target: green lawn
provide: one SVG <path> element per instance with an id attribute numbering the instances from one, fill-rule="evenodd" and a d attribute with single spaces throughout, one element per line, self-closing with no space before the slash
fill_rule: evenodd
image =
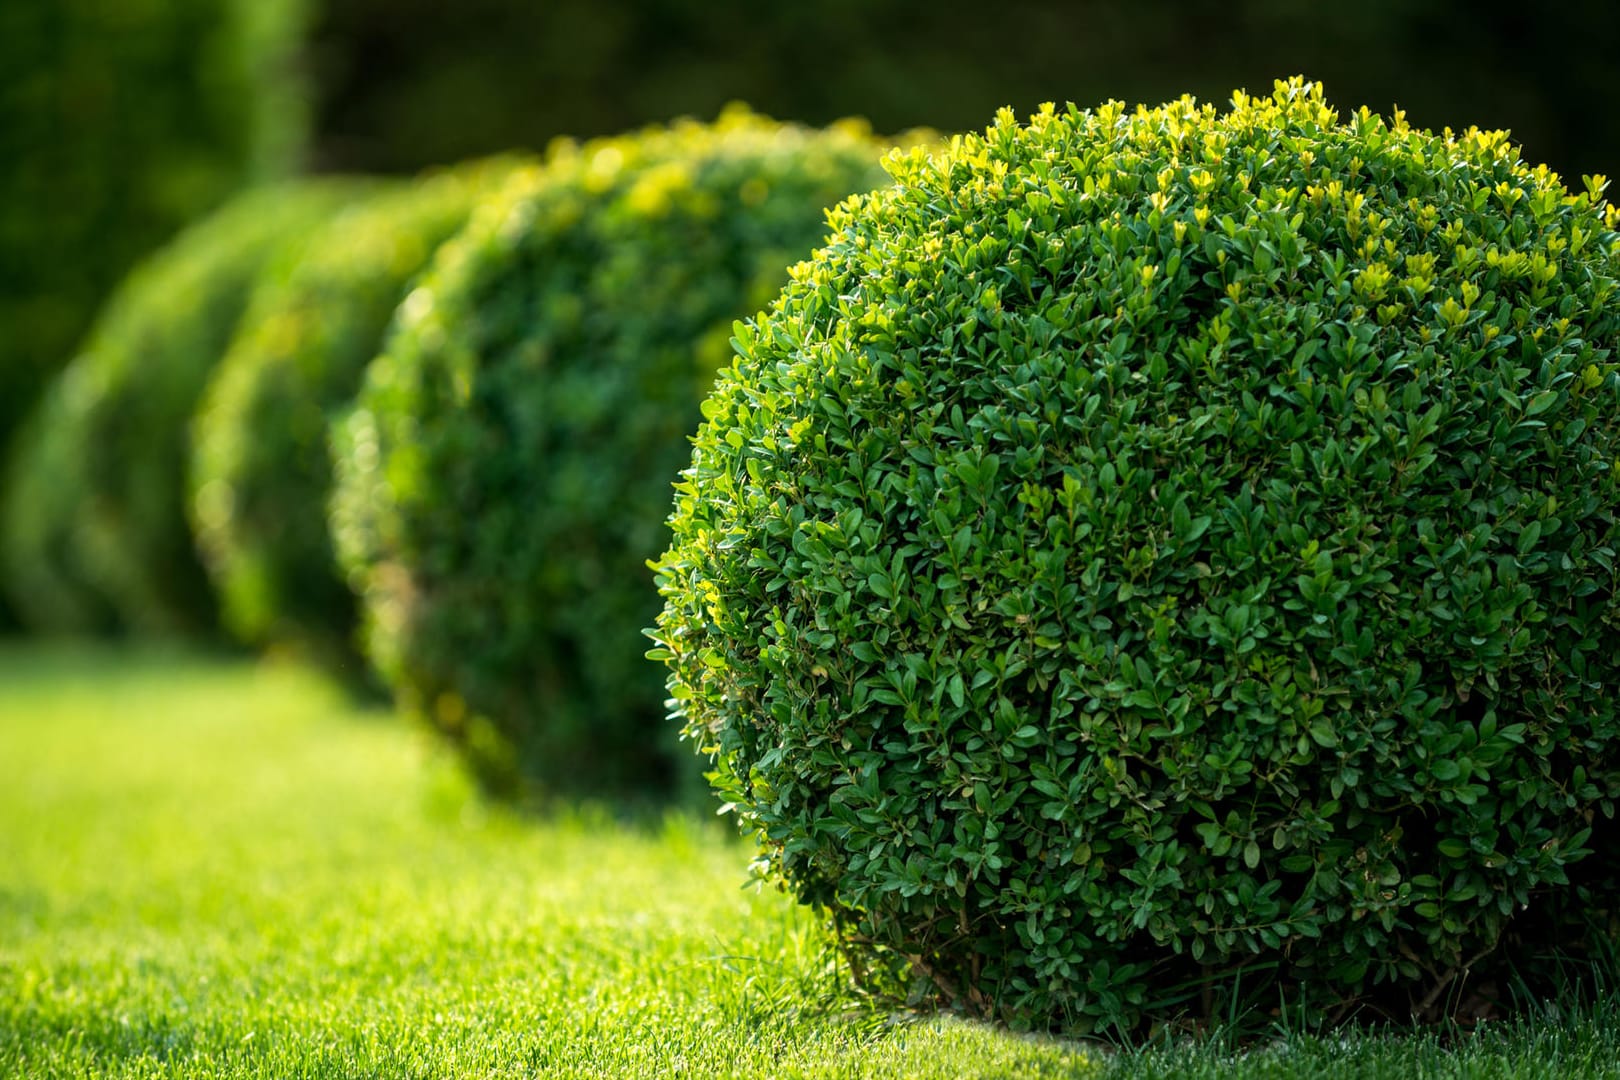
<path id="1" fill-rule="evenodd" d="M 433 746 L 386 714 L 358 712 L 308 674 L 284 667 L 18 648 L 0 652 L 0 1077 L 163 1076 L 1039 1077 L 1146 1076 L 1620 1076 L 1620 1019 L 1502 1029 L 1446 1049 L 1433 1037 L 1290 1038 L 1237 1055 L 1215 1043 L 1128 1056 L 950 1021 L 888 1022 L 846 997 L 812 919 L 779 894 L 743 888 L 747 851 L 716 824 L 672 817 L 652 829 L 617 825 L 599 812 L 536 824 L 485 808 Z"/>

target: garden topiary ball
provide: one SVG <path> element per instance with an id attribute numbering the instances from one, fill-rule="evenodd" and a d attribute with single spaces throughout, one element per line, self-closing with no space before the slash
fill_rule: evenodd
<path id="1" fill-rule="evenodd" d="M 985 135 L 891 161 L 894 185 L 837 210 L 831 239 L 769 310 L 737 329 L 737 357 L 708 401 L 658 574 L 666 606 L 654 632 L 687 733 L 714 756 L 717 789 L 762 842 L 765 869 L 831 912 L 854 956 L 898 961 L 964 1007 L 1039 1026 L 1124 1028 L 1198 1006 L 1200 992 L 1246 967 L 1306 1005 L 1433 1009 L 1468 964 L 1497 955 L 1601 866 L 1620 783 L 1620 620 L 1615 574 L 1620 487 L 1620 236 L 1597 177 L 1575 194 L 1493 132 L 1436 135 L 1362 111 L 1341 118 L 1314 84 L 1295 79 L 1223 111 L 1185 99 L 1156 108 L 1043 109 L 1022 127 L 1005 111 Z"/>
<path id="2" fill-rule="evenodd" d="M 494 159 L 443 171 L 359 201 L 316 230 L 264 274 L 223 358 L 214 370 L 193 423 L 190 509 L 197 545 L 219 594 L 225 624 L 238 637 L 253 644 L 285 643 L 357 679 L 363 666 L 354 651 L 355 601 L 337 569 L 327 529 L 327 505 L 331 483 L 327 420 L 348 405 L 357 391 L 367 363 L 377 354 L 399 301 L 442 242 L 459 230 L 480 200 L 490 194 L 518 161 Z"/>
<path id="3" fill-rule="evenodd" d="M 862 129 L 785 127 L 737 108 L 712 125 L 690 122 L 553 150 L 543 166 L 519 170 L 440 253 L 403 305 L 393 335 L 369 369 L 353 414 L 338 428 L 333 536 L 364 607 L 369 654 L 408 709 L 428 717 L 457 742 L 483 783 L 502 794 L 642 793 L 666 786 L 685 757 L 665 723 L 661 678 L 644 660 L 642 629 L 656 616 L 657 598 L 646 563 L 664 547 L 670 481 L 688 455 L 700 403 L 729 355 L 730 326 L 781 290 L 787 267 L 825 235 L 825 208 L 882 180 L 881 147 Z"/>

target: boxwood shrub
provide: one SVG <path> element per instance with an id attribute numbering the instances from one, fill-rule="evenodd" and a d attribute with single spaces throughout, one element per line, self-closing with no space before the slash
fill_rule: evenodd
<path id="1" fill-rule="evenodd" d="M 225 624 L 248 643 L 296 643 L 322 662 L 360 674 L 362 667 L 354 650 L 355 599 L 338 574 L 325 522 L 330 479 L 327 418 L 348 403 L 358 389 L 367 362 L 379 351 L 389 320 L 408 286 L 440 244 L 463 225 L 477 202 L 517 163 L 491 160 L 440 173 L 360 202 L 318 229 L 265 273 L 222 361 L 214 372 L 194 422 L 191 511 L 198 546 L 219 593 Z"/>
<path id="2" fill-rule="evenodd" d="M 662 549 L 670 482 L 686 455 L 699 404 L 726 356 L 731 323 L 779 291 L 789 262 L 808 253 L 825 230 L 825 207 L 881 179 L 878 144 L 854 126 L 819 131 L 782 126 L 737 108 L 712 125 L 690 122 L 552 150 L 544 166 L 520 170 L 444 249 L 404 305 L 389 344 L 369 368 L 356 408 L 339 430 L 333 536 L 365 608 L 369 652 L 402 701 L 453 736 L 490 789 L 509 794 L 641 791 L 666 782 L 677 743 L 662 722 L 662 688 L 639 635 L 658 607 L 646 561 Z"/>
<path id="3" fill-rule="evenodd" d="M 674 544 L 656 566 L 665 606 L 654 634 L 688 735 L 714 756 L 718 791 L 761 840 L 764 870 L 832 914 L 852 955 L 878 971 L 896 963 L 966 1009 L 1039 1026 L 1131 1028 L 1205 1003 L 1237 978 L 1305 1009 L 1435 1013 L 1471 966 L 1478 973 L 1561 909 L 1612 910 L 1615 797 L 1620 793 L 1620 608 L 1615 599 L 1620 497 L 1620 219 L 1595 176 L 1572 191 L 1492 131 L 1432 134 L 1364 110 L 1341 117 L 1314 84 L 1295 79 L 1223 111 L 1185 99 L 1156 108 L 1052 109 L 893 163 L 894 185 L 840 206 L 831 239 L 765 314 L 738 326 L 736 359 L 717 383 L 673 510 Z"/>
<path id="4" fill-rule="evenodd" d="M 223 353 L 260 270 L 281 245 L 292 243 L 362 189 L 356 183 L 336 180 L 274 186 L 244 195 L 189 230 L 141 266 L 123 284 L 100 315 L 84 349 L 64 373 L 51 418 L 35 428 L 36 443 L 19 448 L 16 470 L 37 475 L 38 485 L 23 484 L 8 511 L 10 570 L 17 577 L 29 577 L 29 560 L 53 560 L 63 580 L 79 579 L 108 600 L 125 626 L 139 632 L 209 634 L 217 627 L 216 606 L 193 547 L 183 508 L 189 420 L 210 371 Z M 56 602 L 39 592 L 49 578 L 41 577 L 28 583 L 36 609 Z M 31 485 L 43 501 L 35 503 L 24 498 Z"/>

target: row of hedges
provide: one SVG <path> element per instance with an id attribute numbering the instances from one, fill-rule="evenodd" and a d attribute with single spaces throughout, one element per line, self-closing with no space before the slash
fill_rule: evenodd
<path id="1" fill-rule="evenodd" d="M 32 428 L 36 438 L 19 446 L 10 467 L 12 493 L 3 508 L 7 575 L 14 600 L 32 626 L 57 630 L 92 629 L 111 613 L 122 625 L 141 632 L 206 635 L 217 625 L 216 606 L 185 521 L 185 479 L 188 450 L 187 425 L 205 385 L 234 332 L 263 267 L 341 206 L 371 189 L 360 182 L 319 181 L 262 189 L 244 197 L 187 231 L 128 278 L 101 314 L 82 351 L 64 373 Z"/>
<path id="2" fill-rule="evenodd" d="M 10 590 L 35 627 L 212 636 L 221 628 L 252 645 L 290 645 L 362 682 L 355 623 L 363 610 L 368 653 L 405 706 L 452 735 L 492 789 L 663 790 L 673 781 L 676 738 L 664 718 L 662 679 L 640 656 L 657 604 L 646 562 L 662 548 L 664 504 L 714 373 L 727 360 L 731 324 L 764 304 L 823 233 L 827 207 L 881 181 L 881 144 L 855 123 L 820 131 L 780 125 L 737 108 L 710 125 L 686 122 L 615 139 L 555 146 L 544 162 L 493 159 L 401 184 L 327 180 L 253 194 L 192 229 L 128 280 L 51 396 L 10 470 L 17 496 L 5 508 L 3 545 Z M 329 427 L 366 378 L 358 411 L 341 428 L 336 521 L 347 564 L 339 571 L 327 527 Z"/>
<path id="3" fill-rule="evenodd" d="M 409 302 L 341 432 L 334 535 L 367 612 L 370 654 L 408 703 L 462 742 L 487 783 L 503 789 L 535 776 L 570 789 L 638 788 L 668 777 L 675 738 L 660 736 L 664 694 L 659 673 L 643 661 L 641 632 L 658 610 L 646 564 L 662 547 L 670 481 L 684 461 L 701 400 L 729 355 L 730 326 L 780 289 L 789 263 L 810 252 L 825 229 L 824 208 L 880 181 L 879 146 L 861 128 L 789 129 L 736 110 L 712 126 L 689 124 L 557 150 L 543 167 L 522 171 L 443 252 Z"/>
<path id="4" fill-rule="evenodd" d="M 0 9 L 0 230 L 0 460 L 49 382 L 69 359 L 101 301 L 135 261 L 245 184 L 284 176 L 296 167 L 305 142 L 308 103 L 295 61 L 307 14 L 304 0 L 171 0 L 114 4 L 93 0 L 8 0 Z M 0 633 L 12 628 L 19 618 L 0 589 Z M 0 474 L 0 505 L 9 497 Z M 99 617 L 87 610 L 76 616 L 94 622 Z"/>
<path id="5" fill-rule="evenodd" d="M 331 482 L 327 432 L 328 417 L 352 398 L 408 285 L 514 166 L 509 161 L 477 162 L 363 199 L 322 224 L 258 275 L 258 285 L 195 414 L 188 500 L 197 545 L 218 591 L 223 621 L 233 635 L 252 644 L 295 643 L 327 666 L 359 671 L 353 631 L 357 619 L 354 598 L 337 573 L 323 510 Z"/>
<path id="6" fill-rule="evenodd" d="M 353 611 L 329 575 L 333 544 L 363 614 L 368 655 L 407 708 L 443 729 L 495 791 L 648 791 L 673 779 L 657 667 L 639 659 L 638 630 L 649 625 L 674 703 L 728 807 L 761 844 L 760 870 L 828 913 L 856 970 L 1019 1025 L 1128 1032 L 1216 1005 L 1236 980 L 1308 1019 L 1369 1009 L 1433 1017 L 1464 976 L 1527 987 L 1611 930 L 1620 725 L 1620 217 L 1594 176 L 1573 192 L 1493 132 L 1436 135 L 1362 111 L 1342 118 L 1313 84 L 1296 79 L 1222 111 L 1185 99 L 1157 108 L 1057 109 L 888 159 L 890 184 L 873 174 L 879 146 L 862 130 L 785 128 L 743 112 L 440 176 L 407 190 L 307 189 L 295 238 L 226 241 L 265 217 L 244 206 L 204 227 L 133 283 L 55 396 L 24 476 L 62 475 L 79 497 L 37 481 L 37 506 L 10 514 L 11 551 L 88 586 L 62 606 L 80 618 L 182 624 L 177 598 L 130 588 L 135 568 L 167 568 L 189 484 L 193 519 L 237 630 L 337 656 Z M 178 287 L 221 304 L 170 311 Z M 189 481 L 183 421 L 199 403 Z"/>

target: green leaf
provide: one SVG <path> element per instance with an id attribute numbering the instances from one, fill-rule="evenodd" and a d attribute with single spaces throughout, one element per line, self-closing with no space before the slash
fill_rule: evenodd
<path id="1" fill-rule="evenodd" d="M 1520 555 L 1526 555 L 1535 548 L 1542 535 L 1542 521 L 1536 520 L 1527 525 L 1520 533 L 1517 542 L 1517 550 Z"/>
<path id="2" fill-rule="evenodd" d="M 1558 399 L 1558 391 L 1549 390 L 1540 393 L 1531 398 L 1525 409 L 1525 417 L 1534 417 L 1548 410 Z"/>

